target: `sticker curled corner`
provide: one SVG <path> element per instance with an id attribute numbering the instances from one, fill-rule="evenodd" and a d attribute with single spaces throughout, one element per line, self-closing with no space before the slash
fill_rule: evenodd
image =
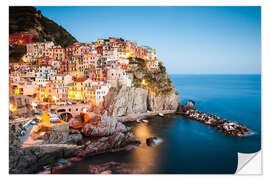
<path id="1" fill-rule="evenodd" d="M 235 174 L 240 175 L 260 175 L 262 174 L 262 170 L 261 151 L 259 151 L 255 153 L 238 153 L 238 162 L 237 169 L 235 173 Z"/>

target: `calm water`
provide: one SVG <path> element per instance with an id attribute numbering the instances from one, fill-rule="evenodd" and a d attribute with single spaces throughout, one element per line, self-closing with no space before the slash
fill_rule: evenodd
<path id="1" fill-rule="evenodd" d="M 171 115 L 164 118 L 159 117 L 149 118 L 149 124 L 142 123 L 138 124 L 134 123 L 130 123 L 127 125 L 134 127 L 134 133 L 143 143 L 135 150 L 114 153 L 110 153 L 90 158 L 73 164 L 72 166 L 57 172 L 58 173 L 89 173 L 88 168 L 88 164 L 102 164 L 106 162 L 113 161 L 122 163 L 126 165 L 136 173 L 171 173 L 175 174 L 200 173 L 234 173 L 237 167 L 237 152 L 250 153 L 257 152 L 261 147 L 261 75 L 171 75 L 172 80 L 180 95 L 181 101 L 185 102 L 189 99 L 196 101 L 196 108 L 204 112 L 212 113 L 224 118 L 244 124 L 256 133 L 255 135 L 246 137 L 230 137 L 198 122 L 187 119 L 177 115 Z M 157 136 L 163 139 L 163 143 L 155 147 L 148 147 L 145 143 L 145 138 L 150 136 Z"/>

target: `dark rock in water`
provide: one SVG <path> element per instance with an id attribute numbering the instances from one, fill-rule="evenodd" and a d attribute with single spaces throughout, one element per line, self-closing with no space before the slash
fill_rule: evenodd
<path id="1" fill-rule="evenodd" d="M 146 139 L 146 144 L 149 146 L 154 146 L 159 144 L 159 142 L 160 144 L 162 140 L 156 137 L 150 137 Z"/>
<path id="2" fill-rule="evenodd" d="M 189 100 L 186 104 L 186 106 L 185 104 L 183 108 L 184 112 L 191 110 L 194 110 L 195 109 L 194 104 L 195 106 L 195 102 L 191 100 Z"/>

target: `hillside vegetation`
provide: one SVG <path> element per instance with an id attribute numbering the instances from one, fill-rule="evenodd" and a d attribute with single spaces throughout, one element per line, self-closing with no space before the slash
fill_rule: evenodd
<path id="1" fill-rule="evenodd" d="M 134 64 L 133 65 L 127 72 L 129 74 L 133 77 L 133 84 L 137 87 L 141 87 L 141 84 L 143 80 L 147 83 L 147 87 L 151 88 L 156 94 L 162 93 L 166 93 L 170 92 L 173 88 L 172 82 L 166 72 L 166 68 L 160 60 L 159 65 L 159 69 L 150 71 L 146 66 L 146 63 L 144 59 L 138 58 L 133 58 L 135 59 L 130 59 L 130 64 Z"/>
<path id="2" fill-rule="evenodd" d="M 43 40 L 52 41 L 56 44 L 61 45 L 62 47 L 66 47 L 72 44 L 77 41 L 75 38 L 62 27 L 46 17 L 43 16 L 41 12 L 34 7 L 26 6 L 13 6 L 9 7 L 9 34 L 12 34 L 18 32 L 34 32 L 38 33 L 40 38 L 39 41 L 45 41 Z"/>

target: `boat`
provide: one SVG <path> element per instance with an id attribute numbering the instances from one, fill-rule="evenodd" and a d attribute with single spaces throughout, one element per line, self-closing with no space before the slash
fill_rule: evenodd
<path id="1" fill-rule="evenodd" d="M 164 114 L 160 113 L 158 113 L 159 116 L 164 117 Z"/>

